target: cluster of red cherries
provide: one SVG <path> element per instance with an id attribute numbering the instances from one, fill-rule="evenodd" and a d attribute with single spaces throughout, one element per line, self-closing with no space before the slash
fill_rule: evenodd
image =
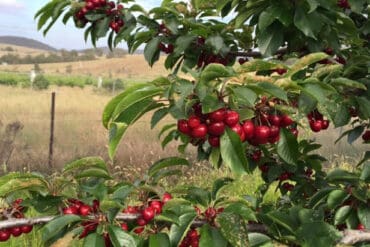
<path id="1" fill-rule="evenodd" d="M 111 1 L 109 2 L 106 0 L 86 0 L 85 2 L 85 6 L 78 10 L 75 14 L 75 18 L 79 21 L 81 22 L 82 26 L 83 26 L 89 21 L 86 17 L 87 14 L 102 10 L 105 11 L 106 15 L 112 17 L 112 19 L 109 25 L 111 29 L 117 33 L 121 30 L 120 29 L 124 26 L 123 16 L 122 12 L 123 6 L 121 3 L 116 6 L 115 2 Z"/>
<path id="2" fill-rule="evenodd" d="M 229 127 L 230 129 L 238 134 L 242 142 L 247 141 L 251 144 L 256 146 L 262 144 L 275 143 L 279 140 L 280 134 L 280 128 L 288 128 L 296 137 L 298 134 L 298 130 L 293 126 L 295 123 L 288 115 L 276 113 L 270 114 L 262 113 L 253 119 L 240 122 L 240 117 L 238 112 L 228 109 L 222 108 L 208 114 L 202 114 L 200 105 L 195 105 L 193 114 L 187 119 L 179 119 L 177 125 L 178 131 L 192 138 L 192 143 L 196 145 L 203 143 L 207 139 L 209 144 L 213 147 L 217 147 L 220 146 L 220 137 L 225 131 L 226 127 Z"/>
<path id="3" fill-rule="evenodd" d="M 363 138 L 364 142 L 369 142 L 370 140 L 370 130 L 366 130 L 362 135 L 362 140 Z"/>
<path id="4" fill-rule="evenodd" d="M 313 132 L 319 132 L 322 130 L 326 130 L 329 126 L 330 123 L 329 120 L 323 118 L 323 115 L 316 109 L 308 114 L 307 117 L 308 118 L 310 127 Z"/>
<path id="5" fill-rule="evenodd" d="M 23 234 L 27 234 L 31 232 L 33 228 L 33 225 L 21 225 L 23 226 L 18 226 L 2 229 L 0 231 L 0 242 L 4 242 L 8 240 L 11 236 L 16 237 L 18 237 Z M 5 219 L 14 218 L 21 219 L 19 218 L 24 218 L 24 213 L 23 215 L 24 207 L 20 204 L 24 201 L 21 199 L 17 199 L 12 203 L 11 207 L 5 209 L 2 213 L 2 218 Z"/>
<path id="6" fill-rule="evenodd" d="M 166 204 L 169 200 L 173 199 L 171 194 L 167 192 L 163 194 L 162 200 L 153 200 L 149 201 L 148 205 L 134 206 L 129 206 L 122 211 L 123 213 L 139 215 L 139 216 L 136 221 L 136 225 L 134 228 L 134 233 L 139 234 L 140 234 L 145 230 L 145 226 L 151 222 L 154 218 L 154 217 L 162 212 L 162 208 L 164 204 Z M 129 231 L 129 225 L 126 223 L 121 223 L 121 228 L 125 231 Z"/>
<path id="7" fill-rule="evenodd" d="M 63 214 L 67 215 L 70 214 L 78 215 L 86 217 L 90 216 L 94 216 L 94 218 L 83 221 L 81 224 L 83 226 L 83 230 L 81 234 L 79 236 L 80 239 L 84 238 L 89 234 L 95 231 L 99 224 L 101 222 L 106 220 L 104 215 L 103 214 L 99 214 L 100 210 L 100 203 L 98 200 L 94 200 L 91 206 L 82 202 L 82 201 L 75 199 L 68 199 L 68 206 L 64 208 L 63 209 Z"/>
<path id="8" fill-rule="evenodd" d="M 187 232 L 187 234 L 180 244 L 179 247 L 199 247 L 199 242 L 200 236 L 197 230 L 192 228 Z"/>

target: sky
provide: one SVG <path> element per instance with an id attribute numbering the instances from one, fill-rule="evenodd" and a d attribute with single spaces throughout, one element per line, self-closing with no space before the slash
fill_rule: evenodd
<path id="1" fill-rule="evenodd" d="M 59 49 L 82 49 L 92 47 L 90 42 L 85 43 L 83 36 L 83 30 L 75 28 L 71 19 L 65 26 L 61 21 L 58 21 L 45 37 L 42 32 L 37 30 L 37 24 L 33 17 L 36 12 L 39 9 L 49 1 L 47 0 L 0 0 L 0 36 L 10 35 L 14 36 L 18 36 L 35 39 Z M 136 3 L 142 5 L 145 9 L 149 9 L 160 4 L 161 0 L 136 0 Z M 101 40 L 96 46 L 106 46 L 106 40 Z"/>

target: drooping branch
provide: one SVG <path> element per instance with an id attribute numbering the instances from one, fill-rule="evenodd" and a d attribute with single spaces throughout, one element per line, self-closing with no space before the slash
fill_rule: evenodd
<path id="1" fill-rule="evenodd" d="M 58 216 L 41 216 L 43 217 L 30 218 L 26 218 L 18 219 L 14 218 L 6 220 L 0 221 L 0 230 L 8 228 L 20 226 L 25 225 L 30 225 L 45 224 L 51 221 Z M 338 243 L 344 244 L 348 244 L 350 245 L 362 242 L 370 242 L 370 230 L 344 230 L 342 233 L 342 237 Z M 265 225 L 261 224 L 252 223 L 247 225 L 248 232 L 256 232 L 268 234 L 268 230 Z M 120 213 L 115 217 L 119 221 L 132 221 L 136 220 L 139 216 L 139 214 L 132 214 Z M 204 225 L 207 221 L 197 220 L 192 225 L 198 227 Z"/>

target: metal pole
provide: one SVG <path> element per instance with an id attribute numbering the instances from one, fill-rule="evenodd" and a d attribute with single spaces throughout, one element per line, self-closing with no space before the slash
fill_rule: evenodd
<path id="1" fill-rule="evenodd" d="M 55 113 L 55 92 L 52 92 L 51 99 L 51 115 L 50 132 L 49 150 L 49 154 L 48 165 L 51 170 L 53 167 L 53 153 L 54 135 L 54 131 Z"/>

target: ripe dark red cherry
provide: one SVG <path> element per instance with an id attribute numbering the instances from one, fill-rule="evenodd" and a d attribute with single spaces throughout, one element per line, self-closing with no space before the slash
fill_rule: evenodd
<path id="1" fill-rule="evenodd" d="M 322 120 L 322 127 L 321 125 L 322 129 L 327 129 L 328 128 L 330 123 L 329 120 Z"/>
<path id="2" fill-rule="evenodd" d="M 370 139 L 370 130 L 369 130 L 365 131 L 366 132 L 362 135 L 362 139 L 366 142 L 368 142 Z"/>
<path id="3" fill-rule="evenodd" d="M 240 136 L 242 135 L 243 131 L 243 129 L 241 125 L 239 124 L 235 124 L 235 125 L 231 127 L 231 130 L 238 134 Z"/>
<path id="4" fill-rule="evenodd" d="M 360 223 L 361 224 L 357 224 L 359 225 L 355 228 L 358 230 L 365 230 L 366 229 L 364 225 Z"/>
<path id="5" fill-rule="evenodd" d="M 188 124 L 190 128 L 197 128 L 201 123 L 200 118 L 196 116 L 192 115 L 194 116 L 190 116 L 188 120 Z"/>
<path id="6" fill-rule="evenodd" d="M 197 138 L 202 139 L 206 137 L 208 130 L 207 126 L 205 124 L 201 124 L 195 128 L 193 128 L 191 132 L 191 136 L 194 138 Z"/>
<path id="7" fill-rule="evenodd" d="M 20 227 L 14 227 L 10 228 L 10 230 L 11 235 L 13 235 L 15 237 L 17 237 L 21 235 L 22 233 L 22 231 Z"/>
<path id="8" fill-rule="evenodd" d="M 254 123 L 250 120 L 248 120 L 244 122 L 242 128 L 243 126 L 243 132 L 244 130 L 246 140 L 249 140 L 253 138 L 254 136 L 254 132 L 255 128 Z"/>
<path id="9" fill-rule="evenodd" d="M 178 120 L 177 127 L 180 132 L 184 134 L 190 134 L 191 129 L 190 128 L 188 124 L 188 121 L 184 119 L 180 119 L 182 120 Z"/>
<path id="10" fill-rule="evenodd" d="M 209 136 L 208 139 L 209 144 L 213 147 L 219 147 L 220 145 L 220 140 L 219 136 Z"/>
<path id="11" fill-rule="evenodd" d="M 63 214 L 78 214 L 78 208 L 75 206 L 71 206 L 63 209 Z"/>
<path id="12" fill-rule="evenodd" d="M 138 218 L 136 221 L 137 225 L 140 226 L 144 226 L 148 223 L 147 222 L 146 220 L 142 218 Z"/>
<path id="13" fill-rule="evenodd" d="M 263 126 L 257 126 L 255 129 L 254 135 L 257 140 L 259 140 L 258 142 L 262 145 L 264 141 L 266 144 L 268 137 L 269 139 L 270 133 L 270 128 L 267 126 Z"/>
<path id="14" fill-rule="evenodd" d="M 10 234 L 11 235 L 9 230 L 5 229 L 1 230 L 0 231 L 0 242 L 4 242 L 8 240 L 10 238 Z"/>
<path id="15" fill-rule="evenodd" d="M 147 221 L 151 221 L 155 216 L 155 212 L 153 208 L 149 207 L 148 207 L 144 209 L 142 213 L 142 215 L 143 219 Z"/>
<path id="16" fill-rule="evenodd" d="M 121 229 L 125 231 L 129 231 L 127 230 L 129 229 L 127 224 L 125 223 L 121 223 Z"/>
<path id="17" fill-rule="evenodd" d="M 282 117 L 278 115 L 269 115 L 268 119 L 271 125 L 277 126 L 279 127 L 281 123 Z"/>
<path id="18" fill-rule="evenodd" d="M 280 126 L 282 127 L 286 127 L 294 123 L 294 122 L 290 117 L 289 115 L 283 115 L 282 117 Z"/>
<path id="19" fill-rule="evenodd" d="M 239 123 L 239 114 L 237 112 L 233 111 L 227 111 L 226 114 L 225 120 L 224 120 L 226 124 L 230 127 L 232 127 L 237 124 Z"/>
<path id="20" fill-rule="evenodd" d="M 24 232 L 26 234 L 31 232 L 33 228 L 33 225 L 24 225 L 20 227 L 23 234 Z"/>
<path id="21" fill-rule="evenodd" d="M 223 134 L 225 130 L 225 124 L 222 122 L 213 122 L 215 123 L 211 123 L 208 127 L 208 133 L 215 136 L 219 136 Z"/>
<path id="22" fill-rule="evenodd" d="M 82 216 L 88 216 L 91 212 L 92 210 L 90 206 L 88 205 L 84 205 L 80 206 L 79 210 L 79 214 Z"/>
<path id="23" fill-rule="evenodd" d="M 163 204 L 164 204 L 170 200 L 172 199 L 172 195 L 169 193 L 165 192 L 163 195 L 162 200 Z"/>
<path id="24" fill-rule="evenodd" d="M 142 225 L 142 227 L 138 227 L 133 231 L 137 234 L 141 234 L 144 230 L 145 229 Z"/>
<path id="25" fill-rule="evenodd" d="M 322 128 L 322 122 L 321 120 L 317 120 L 315 121 L 310 121 L 310 126 L 311 130 L 315 132 L 319 132 Z"/>
<path id="26" fill-rule="evenodd" d="M 226 110 L 222 108 L 220 109 L 219 109 L 215 111 L 210 113 L 209 116 L 210 121 L 215 122 L 220 122 L 224 120 L 225 119 L 226 111 Z"/>
<path id="27" fill-rule="evenodd" d="M 153 210 L 155 211 L 155 214 L 160 214 L 162 210 L 162 203 L 159 201 L 151 201 L 150 203 L 150 207 L 154 209 Z"/>
<path id="28" fill-rule="evenodd" d="M 270 128 L 270 136 L 268 137 L 273 138 L 275 138 L 279 136 L 280 132 L 280 128 L 278 126 L 272 125 Z"/>

